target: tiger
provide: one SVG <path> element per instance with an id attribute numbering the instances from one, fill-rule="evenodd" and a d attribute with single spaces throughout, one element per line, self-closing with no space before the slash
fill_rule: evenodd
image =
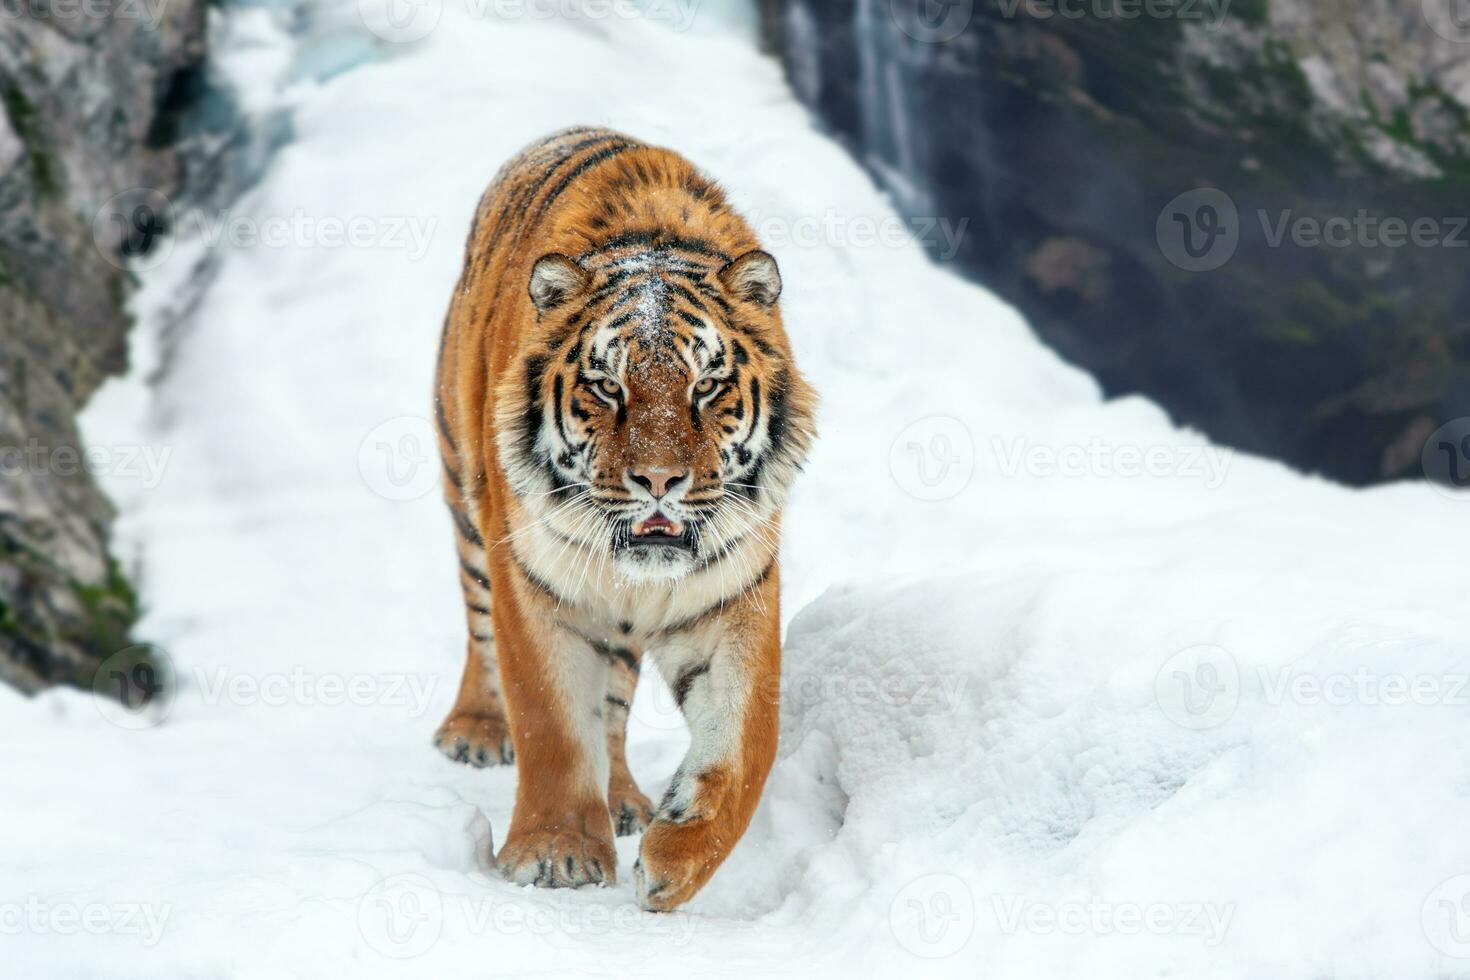
<path id="1" fill-rule="evenodd" d="M 576 126 L 531 144 L 503 166 L 479 201 L 440 342 L 434 403 L 444 494 L 452 519 L 468 632 L 466 663 L 455 703 L 433 739 L 449 758 L 478 767 L 514 763 L 519 771 L 512 818 L 493 864 L 511 882 L 552 887 L 611 886 L 618 880 L 614 837 L 642 833 L 633 872 L 637 900 L 648 911 L 670 911 L 699 892 L 747 831 L 777 749 L 781 658 L 779 546 L 783 508 L 815 438 L 816 393 L 797 368 L 779 309 L 782 281 L 778 266 L 720 186 L 677 153 L 607 129 Z M 629 711 L 645 653 L 651 656 L 689 728 L 690 745 L 657 806 L 636 786 L 624 752 Z"/>

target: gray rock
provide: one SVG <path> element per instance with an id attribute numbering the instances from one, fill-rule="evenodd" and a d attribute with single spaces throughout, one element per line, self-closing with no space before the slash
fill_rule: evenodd
<path id="1" fill-rule="evenodd" d="M 28 692 L 59 682 L 88 686 L 99 662 L 129 645 L 138 609 L 132 588 L 107 549 L 114 512 L 81 461 L 76 414 L 106 378 L 126 370 L 129 320 L 124 304 L 133 284 L 116 255 L 119 239 L 93 235 L 94 218 L 104 203 L 121 191 L 144 185 L 170 195 L 184 192 L 188 176 L 179 123 L 203 86 L 205 6 L 201 0 L 6 0 L 0 16 L 0 356 L 0 678 Z"/>

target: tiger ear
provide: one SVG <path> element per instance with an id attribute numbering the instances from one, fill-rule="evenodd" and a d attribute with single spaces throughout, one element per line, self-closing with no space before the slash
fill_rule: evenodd
<path id="1" fill-rule="evenodd" d="M 560 253 L 548 253 L 537 260 L 531 272 L 528 289 L 531 300 L 539 313 L 544 313 L 559 306 L 585 289 L 590 279 L 586 271 L 568 257 Z"/>
<path id="2" fill-rule="evenodd" d="M 723 267 L 718 274 L 720 281 L 739 298 L 755 302 L 768 308 L 774 305 L 781 293 L 782 281 L 775 259 L 767 253 L 757 249 L 745 253 Z"/>

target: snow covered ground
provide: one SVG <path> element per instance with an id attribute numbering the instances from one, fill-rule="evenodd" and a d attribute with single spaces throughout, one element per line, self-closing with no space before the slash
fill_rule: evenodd
<path id="1" fill-rule="evenodd" d="M 1209 445 L 1139 398 L 1103 402 L 1093 381 L 1043 349 L 1013 311 L 890 233 L 898 220 L 855 163 L 813 128 L 773 65 L 739 31 L 671 27 L 625 17 L 488 18 L 448 3 L 431 33 L 321 82 L 284 83 L 302 70 L 264 8 L 235 12 L 224 35 L 223 64 L 256 80 L 253 108 L 287 100 L 297 135 L 238 207 L 194 224 L 217 244 L 183 241 L 145 279 L 136 376 L 107 390 L 87 419 L 91 442 L 117 451 L 148 445 L 161 470 L 115 464 L 107 482 L 123 506 L 124 553 L 141 559 L 146 635 L 169 652 L 179 684 L 163 718 L 138 718 L 64 690 L 29 701 L 0 690 L 7 773 L 0 839 L 0 972 L 26 978 L 623 976 L 1470 977 L 1470 500 L 1419 484 L 1356 493 Z M 507 824 L 516 772 L 455 767 L 428 745 L 458 683 L 464 643 L 449 523 L 437 498 L 427 406 L 433 350 L 475 199 L 500 163 L 528 139 L 569 123 L 607 124 L 680 149 L 725 182 L 782 263 L 785 313 L 803 367 L 824 395 L 821 444 L 788 512 L 784 584 L 788 626 L 782 752 L 753 826 L 728 863 L 685 911 L 659 916 L 637 910 L 629 880 L 637 839 L 621 839 L 618 886 L 572 892 L 516 888 L 480 870 L 476 853 Z M 684 750 L 678 714 L 650 671 L 635 707 L 630 762 L 655 797 Z M 221 262 L 155 388 L 144 386 L 176 288 L 206 248 Z M 356 62 L 372 40 L 350 4 L 317 8 L 318 59 Z"/>

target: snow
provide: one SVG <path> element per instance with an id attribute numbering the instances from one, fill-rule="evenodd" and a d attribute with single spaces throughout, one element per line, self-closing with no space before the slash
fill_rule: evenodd
<path id="1" fill-rule="evenodd" d="M 1044 349 L 1010 308 L 930 262 L 914 244 L 855 232 L 896 219 L 873 185 L 792 99 L 777 68 L 736 31 L 683 32 L 626 17 L 486 20 L 450 3 L 432 33 L 412 45 L 379 44 L 380 59 L 276 94 L 294 107 L 294 138 L 230 215 L 231 227 L 286 226 L 285 241 L 182 241 L 144 279 L 134 377 L 106 389 L 85 420 L 93 445 L 151 448 L 163 475 L 116 466 L 105 480 L 121 506 L 122 551 L 141 568 L 145 635 L 169 652 L 178 684 L 160 724 L 67 690 L 28 700 L 0 690 L 0 728 L 10 745 L 0 860 L 6 973 L 28 977 L 373 977 L 809 975 L 1038 977 L 1470 976 L 1470 765 L 1464 752 L 1470 669 L 1466 497 L 1419 484 L 1355 492 L 1211 445 L 1138 397 L 1103 401 L 1094 382 Z M 673 915 L 639 912 L 630 886 L 637 839 L 620 839 L 617 886 L 572 892 L 516 888 L 481 870 L 484 849 L 508 824 L 516 772 L 454 767 L 428 745 L 457 685 L 464 643 L 450 525 L 437 496 L 428 402 L 433 352 L 475 200 L 503 159 L 535 136 L 574 123 L 607 124 L 679 149 L 719 178 L 767 230 L 836 214 L 837 226 L 775 246 L 797 359 L 822 393 L 821 440 L 788 508 L 783 579 L 787 632 L 781 754 L 750 832 L 702 894 Z M 657 798 L 687 744 L 671 698 L 649 671 L 635 704 L 629 760 L 644 789 Z M 220 262 L 187 327 L 171 342 L 162 326 L 204 248 Z M 265 45 L 272 34 L 258 9 L 234 33 Z M 295 78 L 278 52 L 235 56 Z M 144 381 L 166 352 L 169 371 L 155 388 Z"/>

